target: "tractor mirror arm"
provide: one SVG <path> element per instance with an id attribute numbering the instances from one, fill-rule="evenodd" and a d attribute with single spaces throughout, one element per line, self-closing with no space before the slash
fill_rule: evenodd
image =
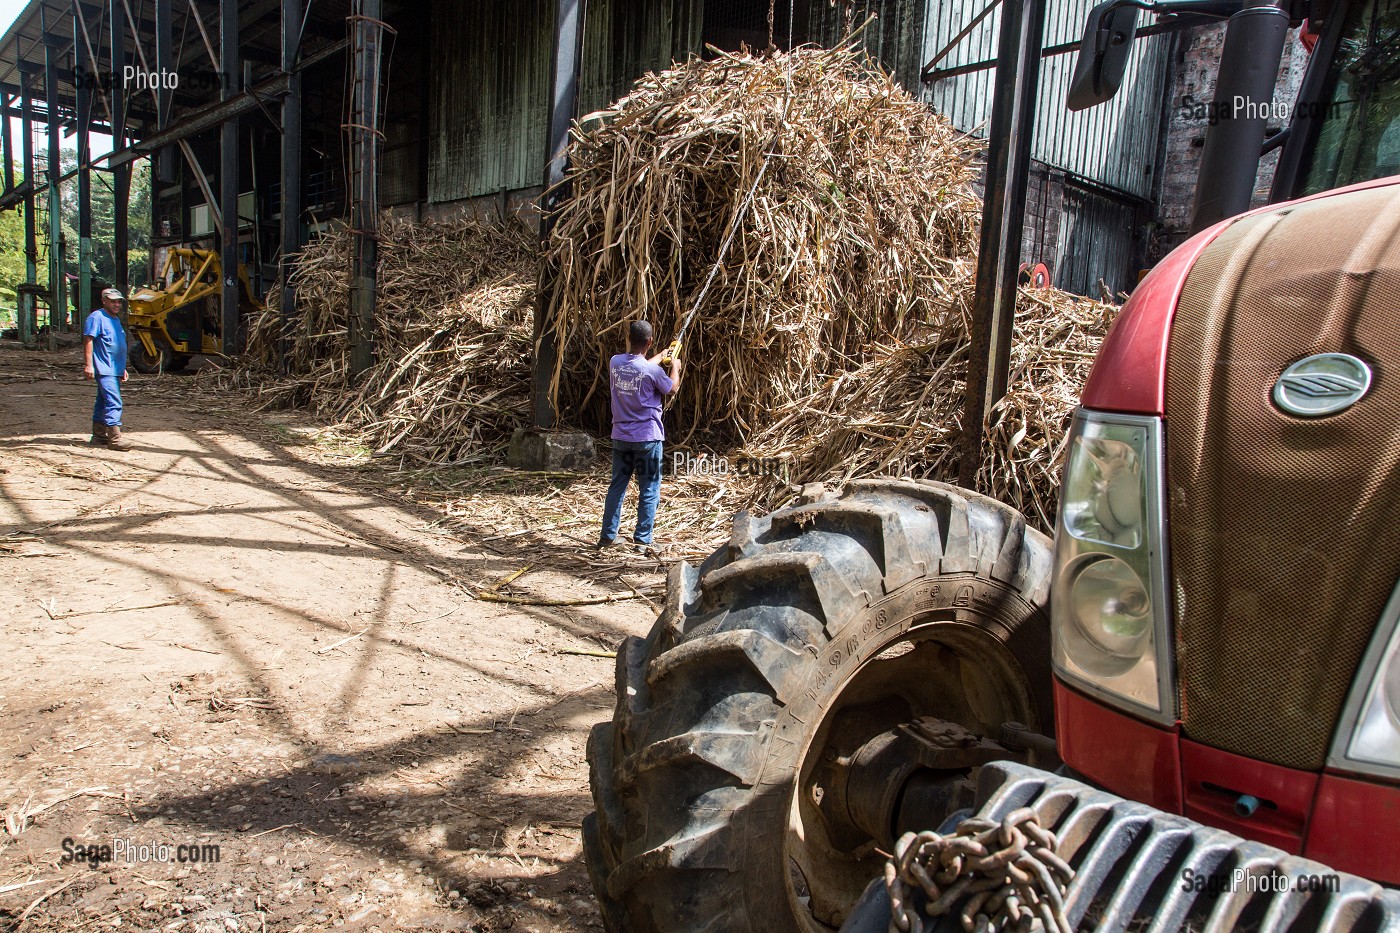
<path id="1" fill-rule="evenodd" d="M 1157 16 L 1196 15 L 1226 19 L 1245 8 L 1247 4 L 1246 0 L 1114 0 L 1110 8 L 1133 7 L 1150 12 Z"/>
<path id="2" fill-rule="evenodd" d="M 1137 21 L 1141 10 L 1162 18 L 1191 17 L 1228 18 L 1260 0 L 1106 0 L 1094 7 L 1088 15 L 1079 52 L 1067 97 L 1067 107 L 1074 112 L 1105 103 L 1116 95 L 1125 77 L 1138 29 Z"/>

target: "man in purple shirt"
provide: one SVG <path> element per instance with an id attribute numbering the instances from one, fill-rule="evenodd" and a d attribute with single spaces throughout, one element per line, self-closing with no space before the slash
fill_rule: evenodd
<path id="1" fill-rule="evenodd" d="M 663 459 L 664 428 L 662 421 L 662 399 L 676 390 L 680 377 L 680 361 L 675 346 L 648 360 L 645 355 L 655 342 L 653 328 L 646 321 L 636 321 L 629 326 L 629 353 L 614 355 L 610 362 L 613 455 L 612 479 L 607 495 L 599 547 L 607 547 L 615 542 L 620 529 L 622 505 L 631 479 L 635 474 L 639 486 L 638 513 L 633 540 L 640 550 L 652 545 L 655 514 L 659 501 Z M 658 363 L 669 358 L 669 375 Z"/>

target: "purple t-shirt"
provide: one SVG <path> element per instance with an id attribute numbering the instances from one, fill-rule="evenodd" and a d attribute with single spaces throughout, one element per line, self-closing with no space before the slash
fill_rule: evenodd
<path id="1" fill-rule="evenodd" d="M 612 439 L 635 442 L 663 440 L 665 436 L 662 420 L 662 398 L 673 390 L 673 382 L 662 368 L 640 355 L 618 354 L 610 359 L 611 406 L 613 424 Z"/>

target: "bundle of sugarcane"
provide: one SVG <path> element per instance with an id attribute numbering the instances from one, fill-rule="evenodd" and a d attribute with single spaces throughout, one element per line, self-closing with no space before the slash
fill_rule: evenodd
<path id="1" fill-rule="evenodd" d="M 569 197 L 560 211 L 547 258 L 555 278 L 549 323 L 564 348 L 554 379 L 555 401 L 592 430 L 607 428 L 607 360 L 625 348 L 627 323 L 647 318 L 663 341 L 673 337 L 713 271 L 714 281 L 696 315 L 683 351 L 690 372 L 672 408 L 673 435 L 696 431 L 713 443 L 745 437 L 762 426 L 776 407 L 809 394 L 825 375 L 860 365 L 875 345 L 946 325 L 973 252 L 980 206 L 968 185 L 977 146 L 852 49 L 806 49 L 766 56 L 721 54 L 643 77 L 629 94 L 574 134 L 570 149 Z M 733 242 L 717 267 L 723 244 Z"/>
<path id="2" fill-rule="evenodd" d="M 286 378 L 262 382 L 260 388 L 268 407 L 305 405 L 324 402 L 335 390 L 344 388 L 348 367 L 347 325 L 351 237 L 339 226 L 305 246 L 293 267 L 291 278 L 298 292 L 296 307 L 288 325 L 281 312 L 281 289 L 268 297 L 267 308 L 250 323 L 245 361 L 269 368 L 276 363 L 284 325 L 288 340 Z"/>
<path id="3" fill-rule="evenodd" d="M 498 448 L 527 418 L 529 367 L 538 250 L 527 229 L 516 223 L 497 224 L 468 219 L 422 223 L 386 216 L 379 230 L 379 262 L 374 334 L 376 365 L 357 379 L 351 376 L 347 330 L 350 296 L 348 232 L 340 228 L 314 242 L 299 256 L 292 275 L 296 298 L 286 377 L 265 376 L 258 387 L 264 407 L 308 406 L 354 430 L 379 453 L 397 453 L 417 461 L 440 462 L 485 448 Z M 249 358 L 267 363 L 275 359 L 281 312 L 273 307 L 250 327 Z"/>
<path id="4" fill-rule="evenodd" d="M 957 483 L 959 476 L 968 348 L 966 329 L 957 334 L 950 329 L 940 337 L 882 347 L 868 363 L 834 376 L 804 398 L 793 401 L 774 414 L 771 423 L 750 440 L 743 457 L 784 465 L 767 483 L 765 504 L 778 505 L 793 484 L 884 475 L 919 477 Z M 1116 306 L 1081 298 L 1053 289 L 1023 289 L 1018 306 L 1008 391 L 989 424 L 976 489 L 1024 512 L 1032 522 L 1047 531 L 1053 529 L 1068 429 L 1092 361 L 1118 310 Z"/>

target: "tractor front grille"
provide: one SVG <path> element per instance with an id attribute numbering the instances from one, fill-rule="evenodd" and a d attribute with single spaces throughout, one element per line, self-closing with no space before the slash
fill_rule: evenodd
<path id="1" fill-rule="evenodd" d="M 1175 639 L 1183 730 L 1190 739 L 1237 754 L 1297 769 L 1321 769 L 1358 665 L 1400 572 L 1400 186 L 1393 185 L 1288 207 L 1237 222 L 1207 249 L 1187 281 L 1170 337 L 1166 406 L 1168 518 Z M 1294 418 L 1274 406 L 1271 392 L 1284 369 L 1299 359 L 1324 352 L 1351 353 L 1373 367 L 1374 383 L 1368 396 L 1341 414 L 1315 419 Z"/>
<path id="2" fill-rule="evenodd" d="M 1109 931 L 1246 930 L 1268 933 L 1292 930 L 1343 933 L 1400 929 L 1400 894 L 1358 877 L 1335 872 L 1327 866 L 1090 788 L 1075 781 L 1007 761 L 983 767 L 979 781 L 979 816 L 999 822 L 1016 809 L 1030 806 L 1058 837 L 1058 852 L 1077 872 L 1066 895 L 1066 915 L 1075 928 Z M 1231 884 L 1238 869 L 1256 878 L 1288 878 L 1287 882 L 1255 886 Z M 1258 888 L 1287 888 L 1277 892 Z"/>
<path id="3" fill-rule="evenodd" d="M 1056 853 L 1076 871 L 1065 895 L 1065 915 L 1073 929 L 1112 933 L 1175 933 L 1181 931 L 1272 933 L 1390 933 L 1400 930 L 1400 893 L 1359 877 L 1337 872 L 1322 864 L 1108 794 L 1071 779 L 1010 762 L 994 762 L 979 771 L 976 817 L 999 823 L 1024 806 L 1033 809 L 1040 825 L 1057 835 Z M 890 898 L 882 878 L 871 882 L 840 933 L 884 933 L 892 928 Z M 932 928 L 939 932 L 961 930 L 956 911 Z M 967 811 L 951 816 L 938 830 L 945 835 L 954 833 Z M 910 905 L 921 912 L 927 900 L 916 889 Z M 1247 873 L 1254 883 L 1235 873 Z"/>

